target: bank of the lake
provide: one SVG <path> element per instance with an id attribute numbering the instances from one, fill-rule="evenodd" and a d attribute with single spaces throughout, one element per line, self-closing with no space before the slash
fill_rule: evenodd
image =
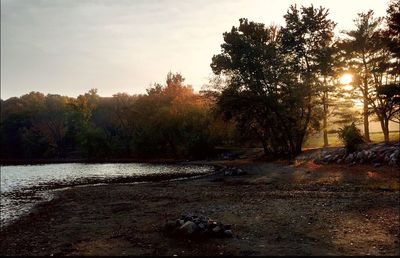
<path id="1" fill-rule="evenodd" d="M 293 165 L 247 161 L 218 161 L 217 165 L 240 167 L 246 173 L 239 176 L 224 175 L 223 170 L 219 173 L 201 178 L 138 184 L 113 184 L 70 188 L 57 193 L 57 197 L 49 202 L 40 204 L 31 214 L 2 230 L 0 238 L 1 255 L 189 255 L 381 255 L 399 255 L 399 192 L 395 185 L 399 183 L 399 172 L 397 168 L 383 166 L 375 168 L 370 166 L 318 165 L 311 162 Z M 205 240 L 175 239 L 165 236 L 163 229 L 166 220 L 179 217 L 184 212 L 207 216 L 232 226 L 233 238 Z"/>
<path id="2" fill-rule="evenodd" d="M 153 182 L 198 176 L 211 173 L 216 169 L 212 166 L 205 165 L 146 163 L 58 163 L 54 164 L 28 165 L 1 166 L 1 188 L 0 223 L 2 227 L 7 225 L 13 220 L 27 212 L 39 202 L 50 200 L 52 196 L 51 190 L 69 187 L 98 184 L 125 183 Z"/>

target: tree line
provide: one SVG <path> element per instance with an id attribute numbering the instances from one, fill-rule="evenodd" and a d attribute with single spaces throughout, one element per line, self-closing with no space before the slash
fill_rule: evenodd
<path id="1" fill-rule="evenodd" d="M 222 141 L 228 141 L 232 134 L 232 126 L 221 119 L 208 99 L 194 91 L 191 86 L 184 84 L 184 78 L 179 74 L 168 73 L 165 85 L 157 84 L 147 90 L 147 94 L 137 95 L 129 95 L 125 93 L 119 93 L 109 97 L 99 97 L 96 88 L 75 98 L 51 94 L 45 95 L 38 92 L 32 92 L 23 96 L 10 98 L 1 102 L 2 115 L 1 132 L 1 158 L 7 159 L 70 158 L 100 159 L 111 158 L 120 158 L 185 157 L 202 158 L 212 155 L 214 146 Z"/>
<path id="2" fill-rule="evenodd" d="M 354 21 L 354 30 L 343 31 L 344 36 L 338 37 L 334 35 L 335 22 L 330 19 L 328 9 L 292 5 L 284 16 L 285 25 L 280 27 L 276 26 L 268 26 L 242 18 L 238 27 L 232 27 L 231 31 L 223 33 L 224 41 L 221 47 L 221 53 L 213 57 L 211 67 L 218 78 L 208 91 L 216 97 L 218 106 L 228 119 L 233 119 L 237 122 L 239 131 L 252 131 L 262 144 L 266 153 L 282 155 L 294 155 L 299 153 L 306 137 L 313 131 L 322 129 L 324 137 L 324 146 L 328 145 L 328 133 L 329 121 L 344 124 L 360 122 L 359 115 L 354 107 L 354 100 L 360 100 L 363 104 L 362 118 L 366 140 L 370 142 L 369 133 L 369 122 L 371 115 L 375 115 L 381 124 L 385 142 L 389 141 L 389 121 L 399 122 L 400 74 L 399 48 L 400 42 L 400 1 L 391 1 L 386 17 L 375 18 L 372 10 L 358 15 Z M 350 90 L 341 80 L 344 73 L 352 74 L 353 78 Z"/>
<path id="3" fill-rule="evenodd" d="M 359 14 L 354 21 L 354 29 L 344 32 L 344 36 L 338 38 L 334 33 L 336 23 L 330 19 L 328 10 L 324 8 L 290 6 L 284 17 L 285 26 L 270 26 L 240 18 L 239 25 L 224 33 L 221 53 L 213 56 L 211 66 L 215 75 L 199 94 L 185 83 L 181 74 L 168 73 L 165 84 L 156 84 L 149 88 L 146 94 L 130 95 L 122 92 L 109 97 L 100 97 L 95 88 L 75 98 L 65 96 L 35 92 L 1 101 L 0 154 L 2 159 L 75 158 L 98 159 L 114 158 L 179 157 L 202 158 L 213 155 L 216 145 L 231 145 L 258 144 L 263 147 L 266 154 L 279 155 L 294 155 L 301 152 L 302 144 L 312 132 L 323 131 L 324 144 L 328 145 L 328 129 L 332 123 L 347 124 L 354 122 L 363 122 L 365 139 L 369 141 L 369 119 L 373 114 L 379 119 L 386 141 L 389 141 L 389 121 L 399 122 L 400 76 L 400 1 L 392 1 L 387 10 L 387 17 L 374 17 L 373 11 Z M 354 77 L 350 89 L 340 80 L 346 72 Z M 354 106 L 355 99 L 363 102 L 363 109 L 360 114 Z"/>

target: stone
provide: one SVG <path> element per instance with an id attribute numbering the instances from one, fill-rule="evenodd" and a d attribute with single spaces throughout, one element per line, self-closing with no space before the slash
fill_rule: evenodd
<path id="1" fill-rule="evenodd" d="M 174 220 L 167 220 L 164 228 L 167 235 L 174 237 L 180 237 L 185 236 L 189 239 L 193 237 L 211 238 L 214 237 L 232 237 L 231 225 L 224 225 L 220 222 L 215 221 L 203 216 L 196 216 L 192 214 L 183 214 L 180 219 Z"/>
<path id="2" fill-rule="evenodd" d="M 354 158 L 353 154 L 349 154 L 345 159 L 346 164 L 347 163 L 351 163 L 353 160 L 353 156 Z"/>
<path id="3" fill-rule="evenodd" d="M 201 222 L 197 225 L 199 228 L 199 229 L 203 230 L 207 228 L 207 224 L 206 224 L 202 222 Z"/>
<path id="4" fill-rule="evenodd" d="M 241 169 L 237 169 L 238 176 L 239 175 L 243 175 L 247 173 Z"/>
<path id="5" fill-rule="evenodd" d="M 197 225 L 193 222 L 192 221 L 188 221 L 180 227 L 180 230 L 182 234 L 186 235 L 190 235 L 194 233 L 198 229 Z"/>
<path id="6" fill-rule="evenodd" d="M 231 230 L 225 230 L 224 232 L 224 236 L 229 238 L 233 237 L 233 234 Z"/>
<path id="7" fill-rule="evenodd" d="M 388 164 L 391 166 L 393 166 L 397 164 L 397 160 L 394 158 L 393 158 L 389 160 Z"/>
<path id="8" fill-rule="evenodd" d="M 222 229 L 221 228 L 220 226 L 216 226 L 211 230 L 216 234 L 220 233 Z"/>

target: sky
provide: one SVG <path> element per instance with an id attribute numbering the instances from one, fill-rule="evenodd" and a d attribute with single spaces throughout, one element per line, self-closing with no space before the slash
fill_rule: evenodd
<path id="1" fill-rule="evenodd" d="M 169 71 L 181 73 L 189 84 L 198 92 L 212 74 L 210 66 L 212 55 L 220 53 L 220 46 L 223 41 L 222 33 L 239 24 L 239 18 L 245 18 L 268 25 L 273 24 L 284 25 L 283 16 L 291 4 L 322 6 L 330 9 L 330 18 L 337 23 L 336 31 L 352 29 L 357 13 L 373 10 L 377 16 L 384 16 L 388 5 L 388 0 L 262 0 L 80 0 L 1 0 L 1 98 L 5 99 L 34 91 L 75 97 L 86 92 L 92 88 L 97 88 L 100 96 L 109 96 L 121 92 L 132 94 L 146 93 L 146 88 L 157 82 L 163 83 Z"/>

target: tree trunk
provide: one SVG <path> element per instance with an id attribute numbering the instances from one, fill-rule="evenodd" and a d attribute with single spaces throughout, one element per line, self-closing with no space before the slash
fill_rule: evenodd
<path id="1" fill-rule="evenodd" d="M 328 93 L 324 92 L 323 99 L 323 131 L 324 147 L 327 147 L 329 144 L 328 140 L 327 123 L 328 110 L 327 99 L 327 94 Z M 325 80 L 324 78 L 324 82 L 326 82 Z"/>
<path id="2" fill-rule="evenodd" d="M 386 143 L 389 142 L 389 120 L 384 118 L 380 120 L 382 131 L 384 135 L 384 140 Z"/>
<path id="3" fill-rule="evenodd" d="M 364 97 L 364 106 L 363 110 L 364 130 L 364 136 L 366 141 L 369 142 L 370 142 L 369 128 L 369 124 L 368 117 L 369 117 L 368 112 L 368 102 L 367 98 Z"/>
<path id="4" fill-rule="evenodd" d="M 328 133 L 326 129 L 324 129 L 323 134 L 324 143 L 324 147 L 325 147 L 329 146 L 328 137 Z"/>
<path id="5" fill-rule="evenodd" d="M 325 106 L 327 105 L 324 105 L 323 123 L 323 133 L 324 147 L 327 147 L 329 144 L 328 139 L 327 122 L 327 115 Z"/>

